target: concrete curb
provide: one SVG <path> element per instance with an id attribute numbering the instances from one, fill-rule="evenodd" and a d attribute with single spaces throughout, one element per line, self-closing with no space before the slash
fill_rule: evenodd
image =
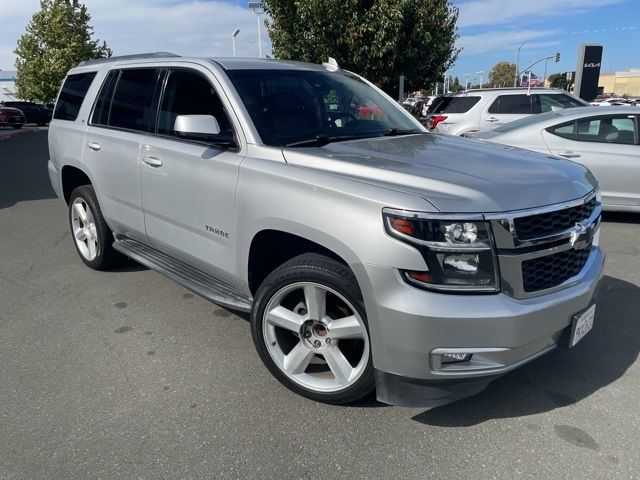
<path id="1" fill-rule="evenodd" d="M 40 131 L 40 129 L 38 128 L 32 128 L 34 129 L 22 130 L 17 130 L 4 132 L 0 132 L 0 141 L 7 140 L 11 138 L 20 136 L 29 135 L 36 132 Z"/>

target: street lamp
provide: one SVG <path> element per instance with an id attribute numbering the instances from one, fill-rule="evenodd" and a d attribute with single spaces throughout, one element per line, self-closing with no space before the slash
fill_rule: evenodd
<path id="1" fill-rule="evenodd" d="M 468 80 L 469 74 L 465 73 L 466 74 L 463 74 L 464 83 L 465 91 L 467 90 Z"/>
<path id="2" fill-rule="evenodd" d="M 253 13 L 257 15 L 258 23 L 258 40 L 259 54 L 259 58 L 262 58 L 262 52 L 261 29 L 261 24 L 260 15 L 264 13 L 264 10 L 261 2 L 249 2 L 248 5 L 249 9 L 251 9 Z"/>
<path id="3" fill-rule="evenodd" d="M 530 40 L 530 38 L 526 40 L 518 47 L 517 52 L 516 66 L 516 70 L 514 78 L 514 87 L 517 87 L 517 83 L 519 74 L 519 63 L 520 51 L 523 46 Z"/>
<path id="4" fill-rule="evenodd" d="M 233 55 L 233 57 L 236 57 L 236 38 L 239 33 L 240 33 L 240 29 L 237 28 L 233 31 L 232 36 Z"/>
<path id="5" fill-rule="evenodd" d="M 480 71 L 476 72 L 476 75 L 480 75 L 480 88 L 484 87 L 483 86 L 483 76 L 485 72 L 483 71 Z"/>

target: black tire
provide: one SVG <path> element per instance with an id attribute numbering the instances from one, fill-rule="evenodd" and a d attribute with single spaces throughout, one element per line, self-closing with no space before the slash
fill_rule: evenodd
<path id="1" fill-rule="evenodd" d="M 70 196 L 69 205 L 69 225 L 72 232 L 72 239 L 78 253 L 82 261 L 89 267 L 96 270 L 105 270 L 118 265 L 122 264 L 126 257 L 115 250 L 112 245 L 114 240 L 112 232 L 105 221 L 103 216 L 94 190 L 91 185 L 84 185 L 74 189 Z M 86 259 L 80 251 L 73 235 L 72 214 L 73 203 L 79 196 L 87 205 L 91 211 L 95 222 L 98 241 L 97 253 L 93 260 Z"/>
<path id="2" fill-rule="evenodd" d="M 18 124 L 16 125 L 12 125 L 13 128 L 17 130 L 17 129 L 21 129 L 23 126 L 23 124 Z"/>
<path id="3" fill-rule="evenodd" d="M 354 274 L 347 266 L 320 254 L 309 253 L 297 256 L 283 264 L 267 276 L 258 289 L 251 314 L 251 325 L 252 335 L 258 354 L 269 371 L 287 388 L 304 397 L 320 402 L 332 404 L 346 404 L 353 403 L 369 395 L 375 387 L 374 372 L 370 351 L 366 367 L 359 379 L 352 385 L 340 391 L 329 393 L 321 393 L 310 390 L 294 382 L 283 373 L 273 360 L 266 346 L 263 331 L 264 312 L 271 298 L 284 287 L 290 284 L 300 282 L 314 282 L 327 286 L 339 293 L 355 307 L 363 320 L 368 331 L 364 302 Z"/>

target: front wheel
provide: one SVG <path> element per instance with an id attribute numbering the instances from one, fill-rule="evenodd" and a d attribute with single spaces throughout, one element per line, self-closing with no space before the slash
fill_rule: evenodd
<path id="1" fill-rule="evenodd" d="M 16 129 L 21 129 L 23 126 L 23 124 L 16 124 L 11 126 L 13 127 L 11 128 L 18 130 Z"/>
<path id="2" fill-rule="evenodd" d="M 326 403 L 341 404 L 352 403 L 368 395 L 374 389 L 374 380 L 368 329 L 363 301 L 355 277 L 348 267 L 329 258 L 318 254 L 303 254 L 285 263 L 269 275 L 259 288 L 251 317 L 252 335 L 258 352 L 265 365 L 280 382 L 293 391 L 308 398 Z"/>

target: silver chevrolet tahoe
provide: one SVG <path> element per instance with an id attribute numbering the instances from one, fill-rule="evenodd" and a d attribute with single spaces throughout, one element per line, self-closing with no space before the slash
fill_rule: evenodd
<path id="1" fill-rule="evenodd" d="M 428 132 L 387 95 L 363 78 L 339 68 L 334 60 L 320 65 L 275 60 L 188 58 L 167 54 L 147 54 L 85 62 L 70 71 L 60 91 L 49 131 L 49 176 L 57 195 L 67 203 L 74 244 L 82 261 L 92 269 L 107 269 L 128 257 L 162 273 L 205 298 L 236 311 L 250 312 L 252 334 L 260 359 L 282 384 L 307 398 L 337 404 L 355 402 L 376 390 L 379 401 L 401 405 L 438 406 L 481 391 L 492 380 L 562 345 L 574 346 L 593 326 L 595 289 L 602 274 L 604 256 L 598 244 L 601 207 L 597 182 L 586 168 L 571 162 L 531 152 Z"/>

